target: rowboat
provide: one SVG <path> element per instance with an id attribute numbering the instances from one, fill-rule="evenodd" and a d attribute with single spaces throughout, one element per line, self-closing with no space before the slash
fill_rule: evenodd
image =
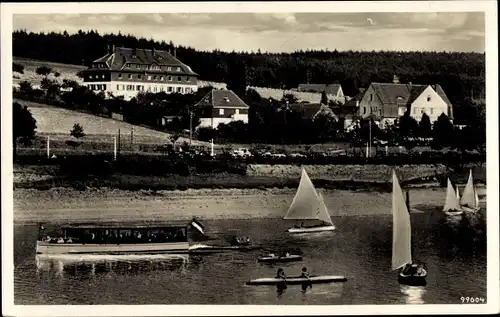
<path id="1" fill-rule="evenodd" d="M 405 285 L 416 285 L 420 286 L 426 284 L 427 271 L 422 264 L 414 263 L 412 259 L 412 241 L 411 220 L 409 210 L 409 194 L 407 191 L 406 202 L 395 171 L 393 171 L 393 186 L 392 201 L 393 227 L 392 270 L 399 270 L 398 277 L 398 283 Z"/>
<path id="2" fill-rule="evenodd" d="M 346 282 L 347 280 L 346 276 L 332 275 L 327 275 L 323 276 L 311 276 L 308 278 L 298 276 L 294 277 L 286 277 L 286 284 L 316 284 L 325 283 L 342 282 Z M 281 283 L 283 283 L 283 279 L 279 278 L 259 278 L 246 282 L 246 285 L 275 285 Z"/>
<path id="3" fill-rule="evenodd" d="M 276 262 L 287 262 L 300 261 L 302 260 L 302 256 L 298 255 L 278 256 L 273 255 L 269 255 L 267 256 L 263 256 L 258 258 L 258 262 L 269 262 L 267 263 Z"/>
<path id="4" fill-rule="evenodd" d="M 283 219 L 288 220 L 298 220 L 302 222 L 300 226 L 295 225 L 294 227 L 288 229 L 287 232 L 292 233 L 311 233 L 327 231 L 332 231 L 336 229 L 332 221 L 329 213 L 321 194 L 318 194 L 314 186 L 305 169 L 303 167 L 299 186 L 290 206 Z M 312 224 L 310 225 L 304 225 L 304 221 Z"/>

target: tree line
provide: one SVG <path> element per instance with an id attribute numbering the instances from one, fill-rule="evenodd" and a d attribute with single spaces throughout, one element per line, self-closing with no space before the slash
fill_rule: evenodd
<path id="1" fill-rule="evenodd" d="M 177 57 L 199 74 L 203 80 L 226 82 L 229 88 L 242 95 L 246 85 L 277 88 L 295 88 L 301 83 L 340 83 L 346 95 L 353 96 L 357 94 L 360 88 L 367 88 L 371 82 L 391 82 L 394 74 L 398 75 L 402 83 L 411 82 L 417 84 L 440 84 L 455 107 L 455 119 L 459 121 L 467 117 L 466 109 L 471 103 L 471 99 L 483 99 L 485 95 L 485 54 L 473 53 L 427 52 L 408 52 L 374 51 L 370 52 L 309 50 L 290 53 L 237 52 L 207 51 L 200 51 L 191 47 L 175 46 Z M 94 60 L 106 54 L 107 45 L 142 48 L 154 48 L 160 50 L 172 50 L 175 43 L 135 37 L 119 33 L 102 35 L 93 30 L 86 32 L 80 30 L 74 34 L 69 34 L 65 31 L 60 33 L 35 33 L 22 30 L 13 31 L 13 56 L 56 62 L 89 66 Z"/>

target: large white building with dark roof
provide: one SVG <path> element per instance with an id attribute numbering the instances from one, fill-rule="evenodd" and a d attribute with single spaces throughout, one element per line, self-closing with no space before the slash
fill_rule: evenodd
<path id="1" fill-rule="evenodd" d="M 118 47 L 113 46 L 108 46 L 108 51 L 106 55 L 94 61 L 91 67 L 84 71 L 84 84 L 90 89 L 96 92 L 103 91 L 108 96 L 122 96 L 128 100 L 136 96 L 140 92 L 150 92 L 155 93 L 159 92 L 174 93 L 191 93 L 197 91 L 198 85 L 198 74 L 192 71 L 190 67 L 179 60 L 175 57 L 175 49 L 173 55 L 166 51 L 151 49 L 141 49 Z"/>

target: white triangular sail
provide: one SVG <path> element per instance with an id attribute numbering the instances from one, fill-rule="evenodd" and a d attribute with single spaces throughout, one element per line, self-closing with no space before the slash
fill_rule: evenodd
<path id="1" fill-rule="evenodd" d="M 326 206 L 321 197 L 316 191 L 312 182 L 304 169 L 302 169 L 301 179 L 296 193 L 288 210 L 283 219 L 292 220 L 320 220 L 332 226 L 332 223 Z"/>
<path id="2" fill-rule="evenodd" d="M 478 208 L 479 206 L 479 199 L 477 191 L 478 190 L 474 190 L 475 196 L 475 208 Z"/>
<path id="3" fill-rule="evenodd" d="M 393 224 L 393 239 L 392 262 L 392 270 L 396 270 L 411 262 L 412 264 L 411 245 L 411 224 L 410 215 L 407 208 L 401 187 L 400 186 L 395 171 L 393 171 L 393 185 L 392 202 Z"/>
<path id="4" fill-rule="evenodd" d="M 460 210 L 460 205 L 458 197 L 458 190 L 456 191 L 454 190 L 453 185 L 452 185 L 450 180 L 448 178 L 447 185 L 447 192 L 445 204 L 443 208 L 443 211 L 456 211 Z"/>
<path id="5" fill-rule="evenodd" d="M 326 205 L 324 202 L 324 201 L 323 197 L 321 193 L 318 193 L 318 195 L 320 199 L 320 209 L 318 213 L 318 219 L 329 225 L 333 226 L 333 222 L 332 222 L 330 214 Z"/>
<path id="6" fill-rule="evenodd" d="M 475 194 L 474 184 L 473 183 L 472 170 L 470 170 L 468 181 L 464 190 L 462 196 L 460 203 L 463 207 L 464 206 L 471 208 L 475 208 L 477 207 L 476 203 Z"/>

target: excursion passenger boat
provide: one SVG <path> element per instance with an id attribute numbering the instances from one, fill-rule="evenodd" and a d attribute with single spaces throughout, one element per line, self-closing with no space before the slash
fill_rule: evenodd
<path id="1" fill-rule="evenodd" d="M 37 241 L 36 248 L 36 254 L 145 254 L 143 253 L 152 254 L 171 253 L 180 254 L 189 252 L 188 231 L 188 225 L 175 224 L 147 226 L 143 225 L 126 226 L 113 224 L 106 224 L 92 225 L 80 224 L 78 225 L 70 225 L 62 227 L 62 234 L 57 237 L 52 237 L 48 235 Z"/>

